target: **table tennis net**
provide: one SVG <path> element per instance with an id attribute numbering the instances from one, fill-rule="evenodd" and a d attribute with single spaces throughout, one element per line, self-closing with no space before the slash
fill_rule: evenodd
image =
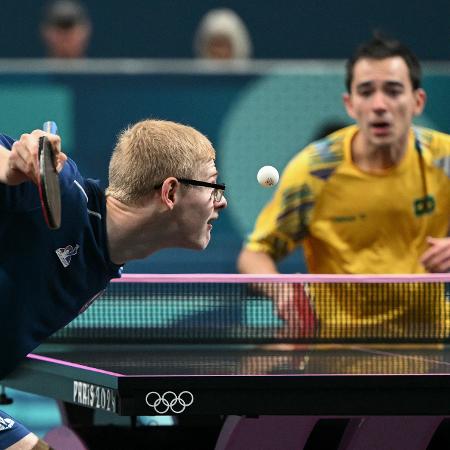
<path id="1" fill-rule="evenodd" d="M 448 342 L 450 321 L 450 294 L 446 276 L 363 277 L 359 276 L 291 276 L 188 275 L 170 276 L 128 275 L 110 284 L 105 293 L 75 320 L 51 337 L 51 341 L 140 343 L 226 343 L 310 342 L 315 343 L 342 342 Z"/>

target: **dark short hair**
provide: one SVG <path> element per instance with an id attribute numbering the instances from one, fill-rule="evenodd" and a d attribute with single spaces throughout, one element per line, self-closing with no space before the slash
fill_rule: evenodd
<path id="1" fill-rule="evenodd" d="M 43 13 L 43 24 L 50 26 L 67 29 L 79 24 L 89 23 L 89 17 L 84 5 L 76 0 L 52 0 L 45 5 Z"/>
<path id="2" fill-rule="evenodd" d="M 398 41 L 387 37 L 376 31 L 371 40 L 361 44 L 356 50 L 352 57 L 347 61 L 346 68 L 346 88 L 349 93 L 351 90 L 351 85 L 353 78 L 354 65 L 361 59 L 371 59 L 380 60 L 397 56 L 401 57 L 405 62 L 409 70 L 409 76 L 414 90 L 421 88 L 421 68 L 419 60 L 411 50 Z"/>

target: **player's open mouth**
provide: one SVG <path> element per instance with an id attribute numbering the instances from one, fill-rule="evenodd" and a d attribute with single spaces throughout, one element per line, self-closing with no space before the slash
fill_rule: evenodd
<path id="1" fill-rule="evenodd" d="M 389 132 L 390 128 L 390 124 L 387 122 L 376 122 L 371 124 L 371 127 L 375 134 L 379 135 L 386 134 Z"/>
<path id="2" fill-rule="evenodd" d="M 208 228 L 208 229 L 212 229 L 213 227 L 213 221 L 217 220 L 218 218 L 218 216 L 210 218 L 207 222 Z"/>

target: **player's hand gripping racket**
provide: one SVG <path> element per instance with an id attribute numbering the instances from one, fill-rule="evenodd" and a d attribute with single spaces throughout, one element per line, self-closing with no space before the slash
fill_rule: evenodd
<path id="1" fill-rule="evenodd" d="M 280 285 L 280 291 L 276 300 L 276 304 L 279 316 L 284 320 L 284 324 L 279 337 L 290 338 L 310 338 L 316 336 L 318 329 L 318 321 L 314 309 L 311 296 L 308 291 L 308 287 L 306 283 L 294 283 L 290 284 Z"/>
<path id="2" fill-rule="evenodd" d="M 56 169 L 56 158 L 51 145 L 47 138 L 44 136 L 39 138 L 39 149 L 38 153 L 39 165 L 39 181 L 38 185 L 41 205 L 45 221 L 50 229 L 59 229 L 61 222 L 61 206 L 60 187 L 58 173 Z M 52 134 L 57 134 L 57 127 L 54 121 L 44 122 L 43 130 Z"/>

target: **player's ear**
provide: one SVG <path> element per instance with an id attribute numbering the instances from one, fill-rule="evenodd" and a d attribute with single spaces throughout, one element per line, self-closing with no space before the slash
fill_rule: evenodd
<path id="1" fill-rule="evenodd" d="M 161 187 L 161 198 L 164 204 L 170 209 L 174 209 L 175 199 L 176 193 L 178 189 L 180 184 L 177 179 L 173 177 L 168 177 L 163 183 Z"/>
<path id="2" fill-rule="evenodd" d="M 342 96 L 343 102 L 346 109 L 347 113 L 350 117 L 354 119 L 355 118 L 351 94 L 347 92 L 345 92 Z"/>
<path id="3" fill-rule="evenodd" d="M 421 114 L 422 113 L 426 103 L 427 98 L 426 93 L 422 88 L 419 88 L 414 91 L 415 104 L 414 111 L 414 115 L 417 116 Z"/>

